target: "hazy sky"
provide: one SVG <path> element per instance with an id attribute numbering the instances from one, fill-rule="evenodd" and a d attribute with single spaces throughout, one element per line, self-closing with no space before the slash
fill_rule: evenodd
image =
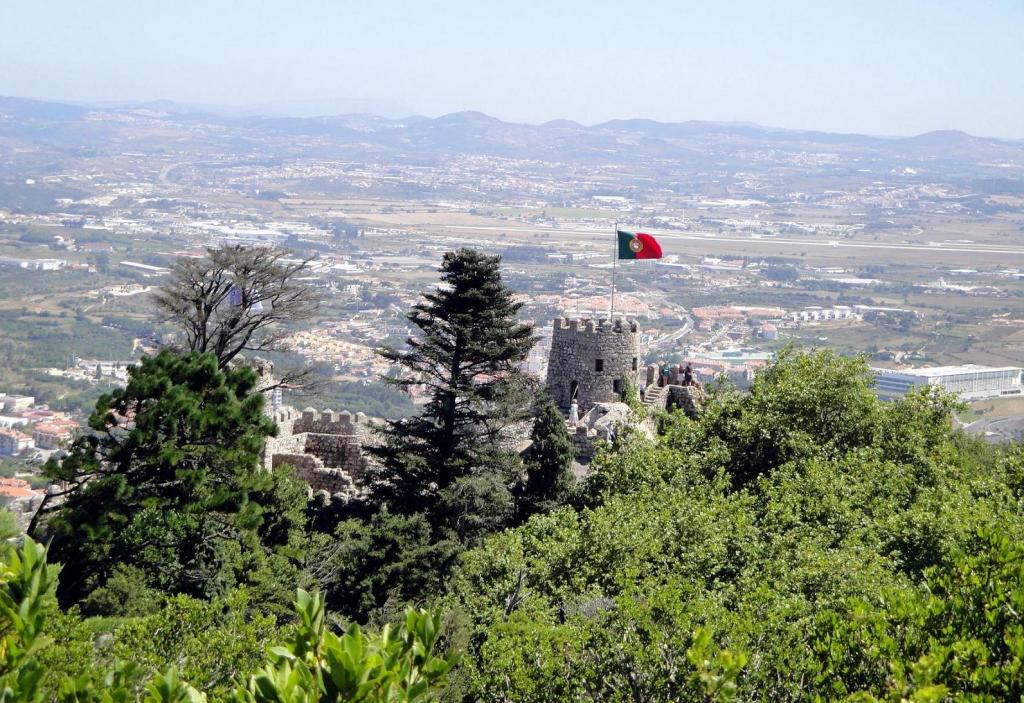
<path id="1" fill-rule="evenodd" d="M 87 101 L 167 98 L 183 102 L 238 105 L 321 98 L 368 98 L 395 101 L 427 116 L 473 108 L 508 120 L 537 122 L 563 117 L 589 123 L 624 117 L 646 117 L 666 121 L 695 119 L 757 122 L 765 125 L 885 134 L 908 134 L 951 127 L 982 135 L 1024 138 L 1024 0 L 809 0 L 629 1 L 449 0 L 289 0 L 0 0 L 0 94 Z"/>

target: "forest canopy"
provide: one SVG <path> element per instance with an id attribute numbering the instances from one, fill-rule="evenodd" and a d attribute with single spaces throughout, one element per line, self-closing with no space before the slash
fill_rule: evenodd
<path id="1" fill-rule="evenodd" d="M 100 399 L 86 435 L 47 470 L 69 490 L 67 501 L 50 501 L 31 542 L 0 552 L 0 701 L 554 701 L 869 701 L 1020 700 L 1024 692 L 1024 446 L 987 444 L 955 428 L 956 399 L 926 388 L 888 404 L 876 398 L 866 360 L 824 352 L 783 351 L 743 393 L 726 385 L 711 390 L 695 420 L 675 411 L 648 418 L 638 405 L 632 420 L 656 426 L 653 434 L 621 427 L 577 479 L 572 472 L 573 444 L 557 408 L 517 370 L 532 341 L 533 328 L 517 323 L 518 305 L 500 277 L 497 259 L 464 250 L 445 257 L 444 284 L 409 313 L 421 334 L 384 353 L 406 370 L 396 385 L 427 384 L 429 400 L 412 419 L 390 422 L 364 493 L 348 502 L 309 501 L 286 467 L 267 474 L 258 461 L 262 442 L 274 433 L 250 368 L 220 365 L 211 353 L 162 351 L 133 370 L 128 386 Z M 503 445 L 502 428 L 526 420 L 534 449 L 521 455 Z"/>

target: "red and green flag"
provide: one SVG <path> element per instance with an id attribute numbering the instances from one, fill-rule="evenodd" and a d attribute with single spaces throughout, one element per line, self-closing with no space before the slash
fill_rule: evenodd
<path id="1" fill-rule="evenodd" d="M 618 230 L 618 259 L 662 259 L 662 249 L 654 237 L 646 233 Z"/>

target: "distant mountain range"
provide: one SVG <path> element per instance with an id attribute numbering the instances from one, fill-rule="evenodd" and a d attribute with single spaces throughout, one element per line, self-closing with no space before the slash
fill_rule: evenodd
<path id="1" fill-rule="evenodd" d="M 385 117 L 367 112 L 327 116 L 281 117 L 270 103 L 265 114 L 227 114 L 198 106 L 186 106 L 167 101 L 86 106 L 0 96 L 0 146 L 17 142 L 57 148 L 122 149 L 130 141 L 135 149 L 181 147 L 182 140 L 207 149 L 237 151 L 258 143 L 313 156 L 351 157 L 361 153 L 370 157 L 395 156 L 429 159 L 442 155 L 477 154 L 561 162 L 666 162 L 695 166 L 735 159 L 772 158 L 771 154 L 837 154 L 844 160 L 917 164 L 986 164 L 1024 166 L 1024 141 L 977 137 L 955 130 L 937 131 L 910 137 L 889 137 L 769 128 L 753 124 L 698 121 L 667 123 L 646 119 L 614 120 L 590 126 L 562 119 L 535 125 L 506 122 L 474 110 L 436 117 Z M 392 105 L 379 111 L 401 112 L 401 107 Z M 172 138 L 167 129 L 180 131 L 180 137 Z M 316 102 L 302 107 L 316 111 Z M 1020 177 L 1020 170 L 1005 175 Z"/>

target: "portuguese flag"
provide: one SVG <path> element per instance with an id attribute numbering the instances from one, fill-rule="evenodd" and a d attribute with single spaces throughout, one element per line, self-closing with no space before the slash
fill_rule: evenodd
<path id="1" fill-rule="evenodd" d="M 648 234 L 640 232 L 631 232 L 618 230 L 618 259 L 662 259 L 662 251 L 660 245 L 654 237 Z"/>

